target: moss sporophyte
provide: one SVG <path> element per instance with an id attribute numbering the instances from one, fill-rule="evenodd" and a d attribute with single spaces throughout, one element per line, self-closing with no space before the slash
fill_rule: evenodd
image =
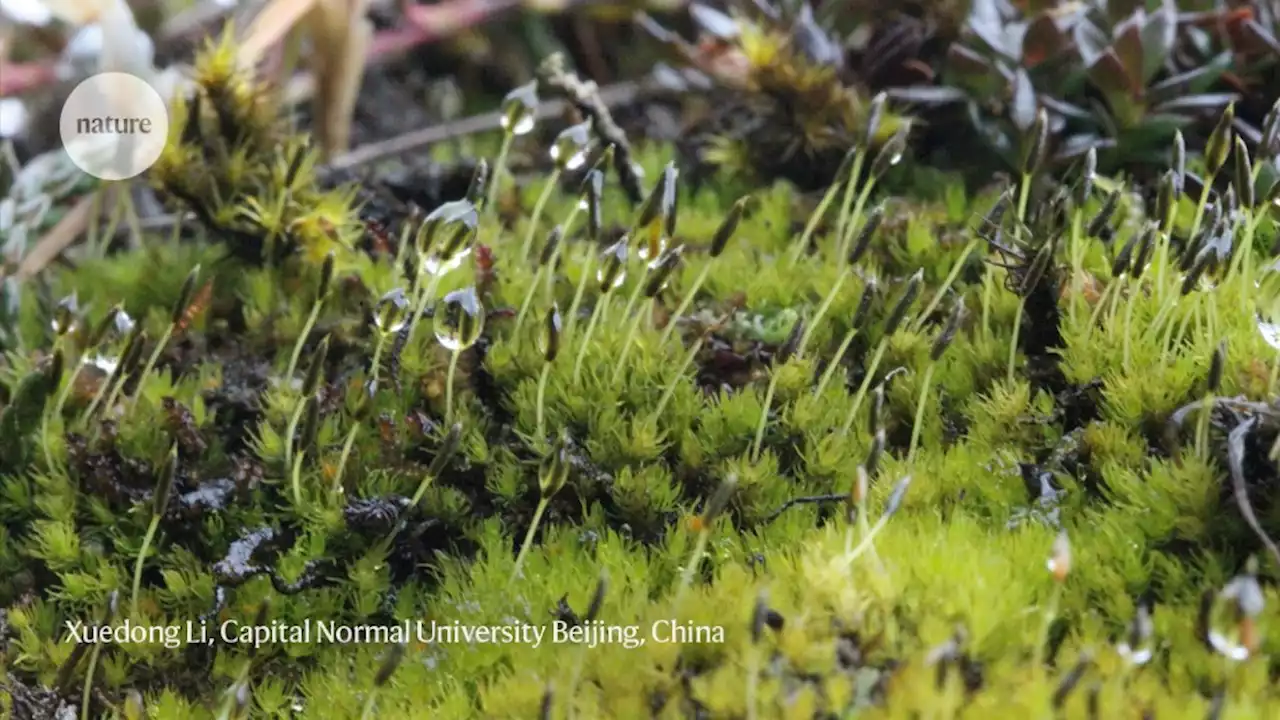
<path id="1" fill-rule="evenodd" d="M 641 16 L 641 27 L 702 71 L 666 79 L 713 88 L 627 109 L 554 57 L 497 104 L 493 130 L 467 139 L 477 158 L 436 155 L 424 175 L 399 158 L 355 174 L 323 159 L 259 81 L 239 71 L 232 41 L 211 43 L 195 61 L 195 87 L 175 101 L 170 142 L 146 178 L 182 228 L 145 233 L 137 244 L 95 240 L 32 277 L 0 279 L 0 584 L 3 717 L 635 717 L 1276 717 L 1280 484 L 1280 233 L 1280 105 L 1247 92 L 1270 76 L 1245 61 L 1255 50 L 1218 47 L 1219 13 L 1202 20 L 1165 8 L 957 20 L 932 7 L 928 26 L 976 28 L 988 49 L 954 38 L 944 87 L 878 89 L 915 66 L 892 33 L 868 35 L 865 87 L 849 84 L 848 54 L 820 12 L 689 8 L 696 44 Z M 124 622 L 163 638 L 171 628 L 229 623 L 248 632 L 323 623 L 333 636 L 169 643 L 107 633 Z M 675 107 L 692 129 L 674 143 L 643 132 Z M 502 642 L 494 627 L 567 634 L 563 643 Z M 984 133 L 940 148 L 935 133 L 968 116 Z M 1237 104 L 1205 91 L 1230 65 Z M 420 640 L 388 634 L 417 624 L 458 633 Z M 635 627 L 681 630 L 636 639 Z"/>

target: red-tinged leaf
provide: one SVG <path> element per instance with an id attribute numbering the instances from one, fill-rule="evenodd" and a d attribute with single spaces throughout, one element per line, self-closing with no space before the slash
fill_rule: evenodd
<path id="1" fill-rule="evenodd" d="M 1106 98 L 1111 114 L 1119 126 L 1126 127 L 1134 124 L 1142 118 L 1143 110 L 1138 100 L 1136 89 L 1130 84 L 1122 62 L 1113 52 L 1107 50 L 1088 71 L 1089 79 Z"/>
<path id="2" fill-rule="evenodd" d="M 1061 52 L 1067 44 L 1067 40 L 1052 16 L 1047 13 L 1042 13 L 1029 24 L 1023 36 L 1022 45 L 1022 53 L 1023 65 L 1030 70 Z"/>
<path id="3" fill-rule="evenodd" d="M 1123 63 L 1115 53 L 1109 50 L 1101 55 L 1088 69 L 1088 76 L 1092 83 L 1109 98 L 1113 96 L 1132 96 L 1132 86 L 1128 81 Z"/>
<path id="4" fill-rule="evenodd" d="M 1130 87 L 1140 87 L 1143 75 L 1144 55 L 1141 32 L 1145 17 L 1143 13 L 1138 13 L 1126 20 L 1115 29 L 1115 37 L 1112 50 L 1122 63 L 1127 82 Z"/>
<path id="5" fill-rule="evenodd" d="M 1268 30 L 1253 19 L 1244 21 L 1242 28 L 1242 38 L 1246 51 L 1260 55 L 1269 54 L 1280 58 L 1280 41 Z"/>
<path id="6" fill-rule="evenodd" d="M 1010 110 L 1010 118 L 1017 129 L 1024 133 L 1029 130 L 1034 122 L 1038 106 L 1036 100 L 1036 95 L 1031 80 L 1025 70 L 1019 68 L 1015 75 Z"/>

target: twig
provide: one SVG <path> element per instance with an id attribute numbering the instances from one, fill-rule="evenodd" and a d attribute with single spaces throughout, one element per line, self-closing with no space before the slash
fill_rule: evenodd
<path id="1" fill-rule="evenodd" d="M 1228 461 L 1232 484 L 1233 494 L 1242 517 L 1264 546 L 1269 552 L 1280 567 L 1280 547 L 1269 537 L 1260 524 L 1248 498 L 1243 469 L 1243 458 L 1245 446 L 1245 436 L 1257 425 L 1258 417 L 1254 416 L 1240 423 L 1228 435 Z"/>
<path id="2" fill-rule="evenodd" d="M 332 170 L 345 170 L 409 152 L 424 146 L 464 136 L 500 129 L 501 114 L 497 112 L 490 112 L 432 126 L 362 146 L 337 158 L 327 166 Z M 601 105 L 608 106 L 625 105 L 635 101 L 649 90 L 645 83 L 631 81 L 620 83 L 598 90 L 597 97 Z M 535 115 L 541 120 L 562 116 L 570 103 L 561 99 L 551 99 L 541 102 Z"/>
<path id="3" fill-rule="evenodd" d="M 547 84 L 565 94 L 574 107 L 584 116 L 592 120 L 592 128 L 605 145 L 614 145 L 614 161 L 622 187 L 633 203 L 640 203 L 645 195 L 643 184 L 633 160 L 631 148 L 624 133 L 613 120 L 602 92 L 594 82 L 581 80 L 577 75 L 565 69 L 563 54 L 555 53 L 548 57 L 539 68 L 539 74 Z"/>
<path id="4" fill-rule="evenodd" d="M 110 192 L 106 187 L 87 194 L 80 198 L 61 220 L 42 237 L 20 263 L 15 275 L 16 279 L 20 282 L 33 276 L 54 260 L 67 248 L 84 234 L 89 225 L 94 208 L 93 195 L 97 192 Z"/>
<path id="5" fill-rule="evenodd" d="M 762 524 L 767 524 L 773 521 L 784 512 L 792 507 L 805 504 L 823 504 L 848 500 L 848 494 L 841 493 L 813 496 L 805 496 L 793 498 L 786 501 L 777 509 L 772 512 L 762 520 Z"/>

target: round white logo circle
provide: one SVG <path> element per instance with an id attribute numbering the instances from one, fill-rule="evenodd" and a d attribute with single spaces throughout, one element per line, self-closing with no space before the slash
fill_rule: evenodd
<path id="1" fill-rule="evenodd" d="M 100 179 L 109 181 L 129 179 L 142 173 L 158 160 L 166 144 L 169 127 L 168 109 L 162 96 L 145 80 L 128 73 L 110 72 L 93 75 L 77 85 L 66 100 L 60 119 L 60 132 L 64 147 L 72 162 L 83 171 Z"/>

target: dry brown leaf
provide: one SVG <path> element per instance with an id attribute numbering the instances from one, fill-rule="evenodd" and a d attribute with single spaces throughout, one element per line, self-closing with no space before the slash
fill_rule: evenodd
<path id="1" fill-rule="evenodd" d="M 94 208 L 93 193 L 81 197 L 56 225 L 45 234 L 22 260 L 15 274 L 16 279 L 20 282 L 32 277 L 54 260 L 67 248 L 84 235 L 89 226 Z M 96 191 L 104 194 L 102 206 L 106 207 L 113 194 L 107 187 Z"/>
<path id="2" fill-rule="evenodd" d="M 325 52 L 312 54 L 309 65 L 317 81 L 313 99 L 314 115 L 321 120 L 317 135 L 326 157 L 333 157 L 348 149 L 353 112 L 366 62 L 366 52 L 372 37 L 372 27 L 364 17 L 368 0 L 318 0 L 307 20 L 314 46 L 325 48 Z"/>
<path id="3" fill-rule="evenodd" d="M 241 39 L 238 52 L 238 57 L 241 67 L 254 67 L 267 50 L 278 42 L 308 14 L 316 4 L 317 0 L 271 0 L 254 19 Z"/>

